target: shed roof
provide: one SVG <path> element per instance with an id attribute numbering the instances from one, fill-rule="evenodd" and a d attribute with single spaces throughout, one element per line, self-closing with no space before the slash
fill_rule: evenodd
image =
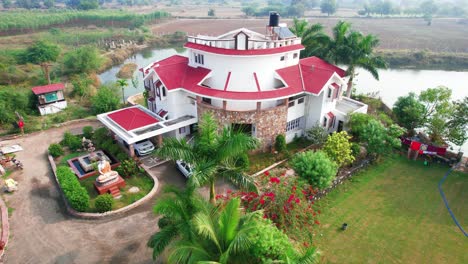
<path id="1" fill-rule="evenodd" d="M 52 84 L 41 86 L 37 86 L 32 88 L 33 93 L 36 95 L 38 95 L 52 92 L 60 90 L 63 90 L 65 87 L 63 83 L 55 83 L 57 84 Z"/>

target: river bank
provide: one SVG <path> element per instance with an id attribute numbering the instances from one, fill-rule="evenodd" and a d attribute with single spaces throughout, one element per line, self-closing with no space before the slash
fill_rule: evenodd
<path id="1" fill-rule="evenodd" d="M 435 52 L 425 51 L 427 50 L 420 51 L 398 50 L 381 50 L 376 53 L 383 57 L 388 64 L 388 68 L 397 69 L 406 69 L 429 70 L 463 71 L 468 71 L 468 53 L 457 53 Z"/>

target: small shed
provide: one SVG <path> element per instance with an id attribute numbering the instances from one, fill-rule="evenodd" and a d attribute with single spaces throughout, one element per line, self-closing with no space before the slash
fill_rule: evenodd
<path id="1" fill-rule="evenodd" d="M 32 88 L 32 92 L 38 97 L 38 108 L 42 116 L 43 115 L 51 114 L 59 112 L 67 107 L 67 103 L 65 99 L 63 93 L 63 89 L 66 87 L 61 82 L 56 84 L 52 84 L 41 86 L 37 86 Z"/>

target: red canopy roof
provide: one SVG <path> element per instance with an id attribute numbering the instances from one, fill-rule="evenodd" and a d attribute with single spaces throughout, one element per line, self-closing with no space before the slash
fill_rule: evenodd
<path id="1" fill-rule="evenodd" d="M 221 48 L 198 44 L 190 42 L 188 42 L 183 46 L 185 47 L 217 54 L 226 55 L 238 55 L 242 56 L 263 55 L 267 55 L 287 52 L 296 50 L 300 50 L 304 49 L 304 46 L 300 44 L 285 46 L 276 48 L 260 49 L 241 50 Z"/>
<path id="2" fill-rule="evenodd" d="M 55 84 L 51 84 L 42 86 L 37 86 L 32 88 L 33 93 L 37 95 L 48 93 L 60 90 L 62 90 L 65 88 L 63 83 L 59 83 Z"/>
<path id="3" fill-rule="evenodd" d="M 230 91 L 205 87 L 198 84 L 212 71 L 201 67 L 195 68 L 188 65 L 188 58 L 180 55 L 175 55 L 153 64 L 152 68 L 157 74 L 168 90 L 172 90 L 181 88 L 202 96 L 212 97 L 235 100 L 261 100 L 287 97 L 305 92 L 309 92 L 315 94 L 319 94 L 324 86 L 335 72 L 341 77 L 345 76 L 345 71 L 316 57 L 312 57 L 300 60 L 299 64 L 281 69 L 276 71 L 286 83 L 287 87 L 271 90 L 251 92 L 246 92 Z"/>
<path id="4" fill-rule="evenodd" d="M 149 125 L 157 123 L 158 121 L 157 119 L 145 112 L 136 107 L 134 108 L 128 108 L 118 111 L 112 113 L 107 116 L 111 119 L 121 127 L 127 131 L 133 130 L 139 128 Z"/>

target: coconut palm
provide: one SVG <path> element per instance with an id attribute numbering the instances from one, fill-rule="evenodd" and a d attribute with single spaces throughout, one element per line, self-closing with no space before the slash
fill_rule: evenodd
<path id="1" fill-rule="evenodd" d="M 361 68 L 369 72 L 375 79 L 379 79 L 378 69 L 386 69 L 387 65 L 383 58 L 374 54 L 374 50 L 379 44 L 379 39 L 375 36 L 371 34 L 365 35 L 359 32 L 351 30 L 351 24 L 347 22 L 341 21 L 333 28 L 333 38 L 329 44 L 329 51 L 326 59 L 336 64 L 343 64 L 348 66 L 346 72 L 349 77 L 347 92 L 347 96 L 350 96 L 357 68 Z"/>
<path id="2" fill-rule="evenodd" d="M 261 219 L 262 214 L 261 210 L 245 214 L 241 214 L 240 203 L 240 199 L 236 198 L 231 200 L 223 207 L 218 206 L 210 212 L 205 211 L 194 214 L 193 223 L 197 237 L 193 240 L 181 240 L 171 245 L 171 248 L 168 259 L 168 263 L 249 263 L 247 258 L 250 249 L 253 244 L 253 237 L 249 234 L 257 229 L 257 219 Z"/>
<path id="3" fill-rule="evenodd" d="M 127 80 L 123 79 L 119 79 L 118 81 L 117 79 L 117 85 L 120 86 L 122 93 L 123 104 L 125 104 L 125 101 L 124 88 L 128 86 L 128 84 Z"/>
<path id="4" fill-rule="evenodd" d="M 302 41 L 301 41 L 305 48 L 301 53 L 301 57 L 308 57 L 312 56 L 323 57 L 327 54 L 328 46 L 330 39 L 323 31 L 323 25 L 318 23 L 316 24 L 309 24 L 307 20 L 294 18 L 293 24 L 290 30 L 297 36 L 302 38 Z"/>
<path id="5" fill-rule="evenodd" d="M 162 215 L 158 223 L 160 230 L 151 237 L 147 244 L 149 247 L 153 248 L 153 259 L 156 259 L 170 243 L 180 239 L 191 241 L 195 235 L 193 226 L 191 221 L 195 214 L 202 210 L 209 210 L 208 207 L 210 205 L 203 201 L 202 198 L 197 195 L 194 187 L 189 187 L 183 191 L 173 186 L 167 186 L 163 191 L 163 196 L 158 201 L 153 210 L 156 215 Z"/>
<path id="6" fill-rule="evenodd" d="M 257 140 L 243 133 L 237 132 L 230 127 L 226 127 L 220 131 L 216 122 L 210 114 L 205 114 L 200 118 L 198 132 L 193 142 L 189 143 L 184 139 L 166 138 L 162 146 L 155 152 L 157 156 L 174 160 L 182 160 L 189 164 L 193 167 L 189 181 L 189 185 L 198 187 L 209 184 L 210 188 L 210 200 L 214 205 L 215 201 L 215 182 L 217 178 L 227 178 L 236 185 L 242 188 L 252 191 L 256 191 L 256 187 L 252 179 L 246 175 L 240 167 L 235 165 L 240 156 L 248 151 L 256 148 L 258 144 Z"/>

